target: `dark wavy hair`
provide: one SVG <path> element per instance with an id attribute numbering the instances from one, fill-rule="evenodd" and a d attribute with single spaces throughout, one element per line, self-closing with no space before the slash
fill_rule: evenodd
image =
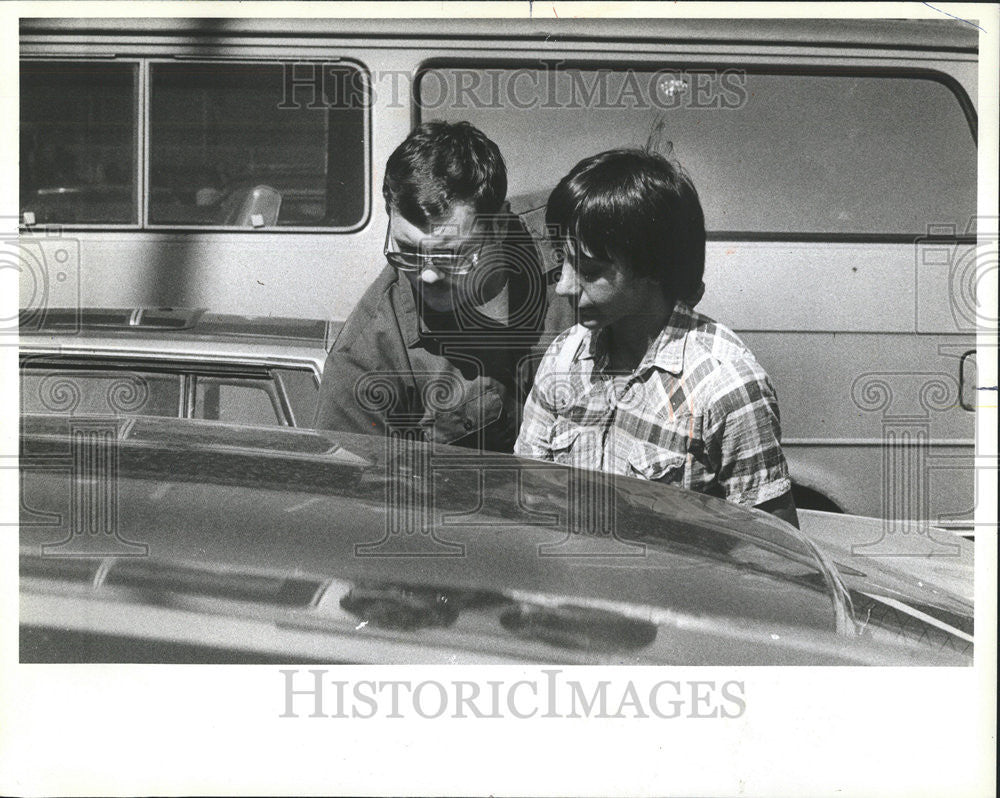
<path id="1" fill-rule="evenodd" d="M 638 149 L 620 149 L 603 152 L 580 161 L 559 183 L 549 197 L 546 212 L 546 224 L 556 247 L 568 236 L 583 246 L 596 258 L 617 260 L 639 275 L 654 278 L 662 285 L 665 295 L 674 300 L 698 294 L 704 272 L 706 235 L 703 210 L 693 183 L 680 166 L 655 153 Z"/>
<path id="2" fill-rule="evenodd" d="M 490 214 L 498 212 L 505 201 L 507 189 L 507 173 L 505 164 L 497 145 L 469 122 L 428 121 L 416 127 L 390 156 L 387 162 L 382 191 L 388 209 L 397 211 L 413 224 L 423 228 L 431 221 L 447 215 L 457 203 L 472 203 L 477 213 Z"/>

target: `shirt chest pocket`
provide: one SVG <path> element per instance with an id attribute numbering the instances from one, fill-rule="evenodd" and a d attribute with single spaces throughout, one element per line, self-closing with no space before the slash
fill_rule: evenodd
<path id="1" fill-rule="evenodd" d="M 565 465 L 576 465 L 580 455 L 577 446 L 581 436 L 581 428 L 577 425 L 558 418 L 553 429 L 550 448 L 554 462 Z"/>
<path id="2" fill-rule="evenodd" d="M 635 477 L 651 481 L 657 481 L 670 484 L 683 484 L 686 470 L 687 458 L 685 454 L 673 451 L 645 442 L 637 442 L 629 453 L 628 460 L 629 475 Z"/>
<path id="3" fill-rule="evenodd" d="M 503 415 L 503 400 L 496 386 L 488 386 L 470 391 L 455 407 L 444 410 L 437 410 L 425 416 L 423 423 L 426 439 L 431 442 L 447 444 L 456 442 L 465 437 L 481 431 L 500 420 Z"/>
<path id="4" fill-rule="evenodd" d="M 592 470 L 602 469 L 604 442 L 606 431 L 601 425 L 580 424 L 565 418 L 557 418 L 553 428 L 549 446 L 553 461 L 557 463 Z"/>

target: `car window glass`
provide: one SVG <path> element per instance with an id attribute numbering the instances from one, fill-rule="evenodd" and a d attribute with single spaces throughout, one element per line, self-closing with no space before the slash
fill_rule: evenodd
<path id="1" fill-rule="evenodd" d="M 497 143 L 510 166 L 509 196 L 518 211 L 544 204 L 551 189 L 580 159 L 607 149 L 647 145 L 676 157 L 691 175 L 703 202 L 709 231 L 765 233 L 922 234 L 930 223 L 965 225 L 976 209 L 976 146 L 968 120 L 957 95 L 944 83 L 920 77 L 820 74 L 766 74 L 738 71 L 470 68 L 465 66 L 427 70 L 418 83 L 420 109 L 423 119 L 469 120 Z"/>
<path id="2" fill-rule="evenodd" d="M 195 399 L 193 411 L 194 418 L 244 424 L 254 426 L 261 425 L 270 426 L 281 424 L 282 416 L 271 381 L 205 377 L 195 377 Z"/>
<path id="3" fill-rule="evenodd" d="M 307 427 L 311 426 L 315 415 L 318 401 L 318 383 L 312 371 L 307 369 L 282 368 L 273 370 L 273 374 L 286 395 L 294 416 L 294 426 Z"/>
<path id="4" fill-rule="evenodd" d="M 26 212 L 34 215 L 34 223 L 136 223 L 136 87 L 137 64 L 54 61 L 22 61 L 20 69 L 20 196 L 22 220 Z"/>
<path id="5" fill-rule="evenodd" d="M 366 184 L 364 94 L 363 74 L 356 68 L 345 65 L 222 63 L 151 63 L 150 194 L 150 221 L 157 224 L 244 225 L 257 224 L 245 216 L 258 210 L 264 225 L 275 223 L 267 215 L 276 208 L 277 224 L 343 227 L 358 224 L 364 213 Z M 294 67 L 294 82 L 288 78 Z"/>
<path id="6" fill-rule="evenodd" d="M 174 417 L 179 415 L 181 388 L 181 377 L 175 374 L 129 372 L 120 370 L 81 370 L 57 368 L 26 368 L 21 373 L 21 413 L 56 413 L 70 415 L 148 415 Z"/>

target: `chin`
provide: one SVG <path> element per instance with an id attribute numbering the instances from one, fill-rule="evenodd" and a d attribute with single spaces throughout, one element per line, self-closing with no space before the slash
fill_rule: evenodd
<path id="1" fill-rule="evenodd" d="M 455 300 L 450 291 L 440 292 L 423 290 L 419 292 L 419 303 L 431 310 L 439 312 L 448 312 L 455 310 Z"/>
<path id="2" fill-rule="evenodd" d="M 439 312 L 449 312 L 455 309 L 455 300 L 451 286 L 437 287 L 427 285 L 411 274 L 407 272 L 406 277 L 413 289 L 418 308 L 423 307 Z"/>

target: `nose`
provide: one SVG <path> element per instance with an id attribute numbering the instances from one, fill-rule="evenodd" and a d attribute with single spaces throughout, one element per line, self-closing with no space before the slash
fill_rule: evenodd
<path id="1" fill-rule="evenodd" d="M 565 297 L 571 297 L 579 294 L 579 282 L 575 271 L 567 260 L 562 265 L 560 277 L 555 289 L 557 295 Z"/>

